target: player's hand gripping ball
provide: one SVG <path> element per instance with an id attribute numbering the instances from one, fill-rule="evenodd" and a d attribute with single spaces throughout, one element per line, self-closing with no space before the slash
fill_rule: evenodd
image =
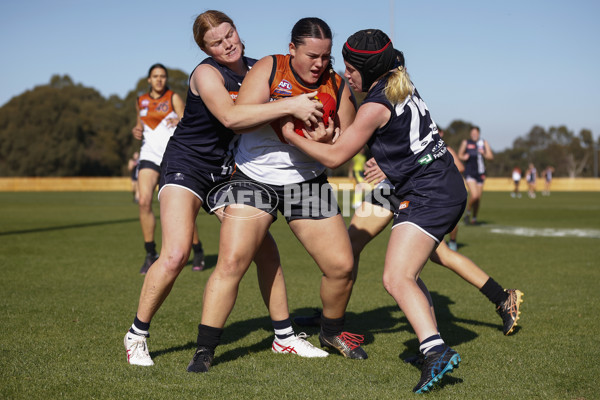
<path id="1" fill-rule="evenodd" d="M 327 126 L 328 128 L 329 120 L 335 120 L 336 110 L 336 102 L 334 98 L 330 95 L 326 93 L 318 93 L 314 98 L 323 104 L 322 110 L 323 114 L 322 120 L 326 128 Z M 304 137 L 303 128 L 307 128 L 306 127 L 303 121 L 295 118 L 294 123 L 294 129 L 297 134 Z"/>

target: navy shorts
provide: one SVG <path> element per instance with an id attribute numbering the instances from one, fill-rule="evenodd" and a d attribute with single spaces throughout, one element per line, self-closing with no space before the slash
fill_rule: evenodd
<path id="1" fill-rule="evenodd" d="M 170 161 L 164 160 L 162 164 L 163 172 L 160 177 L 158 198 L 160 199 L 161 190 L 166 186 L 175 186 L 183 188 L 191 192 L 202 201 L 202 208 L 210 214 L 220 207 L 214 207 L 218 203 L 211 197 L 219 186 L 227 183 L 230 179 L 230 175 L 215 175 L 214 173 L 206 172 L 204 169 L 195 167 L 184 161 Z"/>
<path id="2" fill-rule="evenodd" d="M 328 182 L 325 174 L 307 181 L 295 184 L 279 185 L 271 185 L 259 182 L 250 178 L 237 169 L 233 175 L 228 185 L 223 185 L 216 196 L 219 205 L 226 205 L 241 204 L 253 207 L 272 216 L 274 220 L 277 219 L 277 211 L 281 212 L 287 222 L 299 219 L 326 219 L 340 214 L 336 196 Z"/>
<path id="3" fill-rule="evenodd" d="M 466 206 L 466 201 L 454 206 L 437 207 L 433 207 L 429 205 L 423 205 L 414 200 L 407 200 L 403 201 L 393 193 L 393 187 L 384 181 L 378 185 L 366 196 L 365 201 L 384 208 L 394 213 L 394 220 L 392 229 L 400 224 L 409 223 L 417 227 L 432 238 L 437 242 L 441 242 L 446 234 L 451 232 L 459 221 L 463 213 Z"/>
<path id="4" fill-rule="evenodd" d="M 473 175 L 465 175 L 465 180 L 468 181 L 474 181 L 478 184 L 483 184 L 485 180 L 486 176 L 483 174 L 477 174 Z"/>
<path id="5" fill-rule="evenodd" d="M 398 208 L 400 203 L 400 199 L 393 194 L 393 187 L 386 179 L 374 187 L 372 191 L 367 192 L 365 195 L 364 201 L 372 204 L 376 206 L 382 207 L 392 212 L 393 212 Z"/>
<path id="6" fill-rule="evenodd" d="M 136 177 L 137 179 L 137 174 L 139 174 L 139 170 L 144 169 L 151 169 L 159 173 L 160 175 L 161 171 L 161 167 L 153 162 L 148 160 L 141 160 L 138 165 L 137 168 L 137 172 Z"/>

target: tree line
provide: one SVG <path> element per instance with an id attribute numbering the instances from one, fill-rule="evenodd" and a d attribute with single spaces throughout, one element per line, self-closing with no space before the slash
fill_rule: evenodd
<path id="1" fill-rule="evenodd" d="M 142 144 L 131 136 L 131 129 L 136 123 L 135 99 L 149 90 L 146 78 L 140 78 L 136 86 L 122 99 L 115 95 L 105 98 L 96 90 L 73 82 L 68 75 L 54 75 L 47 85 L 42 85 L 13 98 L 0 109 L 0 177 L 27 176 L 37 177 L 52 176 L 127 176 L 127 161 Z M 576 134 L 565 126 L 551 127 L 547 130 L 540 126 L 534 126 L 527 134 L 514 140 L 511 148 L 495 153 L 494 161 L 486 163 L 488 177 L 503 177 L 510 176 L 512 169 L 517 166 L 524 170 L 531 161 L 541 170 L 547 166 L 555 167 L 555 176 L 568 177 L 593 177 L 597 171 L 597 151 L 600 139 L 594 144 L 592 131 L 585 129 Z M 446 127 L 444 139 L 451 148 L 458 149 L 462 140 L 469 138 L 471 123 L 455 119 Z M 169 69 L 169 87 L 185 99 L 187 94 L 187 74 L 181 70 Z M 332 171 L 334 175 L 347 175 L 344 165 L 338 170 Z"/>

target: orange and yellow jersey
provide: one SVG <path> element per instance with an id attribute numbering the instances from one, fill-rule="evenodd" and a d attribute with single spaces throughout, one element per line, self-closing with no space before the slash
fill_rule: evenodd
<path id="1" fill-rule="evenodd" d="M 295 147 L 283 142 L 281 134 L 280 121 L 278 120 L 270 124 L 261 127 L 252 132 L 241 135 L 235 159 L 237 166 L 244 174 L 257 181 L 275 185 L 282 185 L 302 182 L 317 177 L 326 171 L 324 166 Z M 319 81 L 314 85 L 308 85 L 301 80 L 293 70 L 290 63 L 291 55 L 273 55 L 273 67 L 270 77 L 270 101 L 315 91 L 329 94 L 336 102 L 336 111 L 339 107 L 339 100 L 344 88 L 344 80 L 334 72 L 325 71 Z"/>
<path id="2" fill-rule="evenodd" d="M 160 98 L 154 99 L 148 93 L 138 97 L 137 102 L 139 113 L 139 117 L 143 125 L 143 140 L 140 152 L 140 160 L 146 160 L 160 166 L 166 146 L 175 129 L 175 126 L 169 126 L 168 120 L 179 116 L 174 111 L 172 100 L 174 92 L 170 90 L 166 90 Z"/>

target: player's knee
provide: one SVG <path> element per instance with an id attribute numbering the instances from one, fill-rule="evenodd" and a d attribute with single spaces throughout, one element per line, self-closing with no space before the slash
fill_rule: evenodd
<path id="1" fill-rule="evenodd" d="M 152 211 L 152 199 L 144 196 L 141 196 L 139 199 L 138 204 L 141 211 Z"/>
<path id="2" fill-rule="evenodd" d="M 402 291 L 404 286 L 406 283 L 406 279 L 401 276 L 397 274 L 386 272 L 384 270 L 383 279 L 383 285 L 386 291 L 391 295 L 395 297 L 394 294 Z"/>
<path id="3" fill-rule="evenodd" d="M 160 255 L 160 264 L 163 269 L 168 272 L 178 274 L 183 268 L 187 262 L 189 254 L 189 250 L 182 248 L 176 248 L 172 249 L 163 249 Z"/>
<path id="4" fill-rule="evenodd" d="M 231 254 L 225 254 L 221 253 L 219 256 L 217 266 L 215 272 L 223 276 L 230 277 L 241 277 L 244 273 L 250 263 L 250 260 L 246 260 L 246 258 L 235 253 Z"/>
<path id="5" fill-rule="evenodd" d="M 347 255 L 341 255 L 331 262 L 323 272 L 326 277 L 334 279 L 351 280 L 353 276 L 354 260 L 353 256 L 351 254 Z"/>

